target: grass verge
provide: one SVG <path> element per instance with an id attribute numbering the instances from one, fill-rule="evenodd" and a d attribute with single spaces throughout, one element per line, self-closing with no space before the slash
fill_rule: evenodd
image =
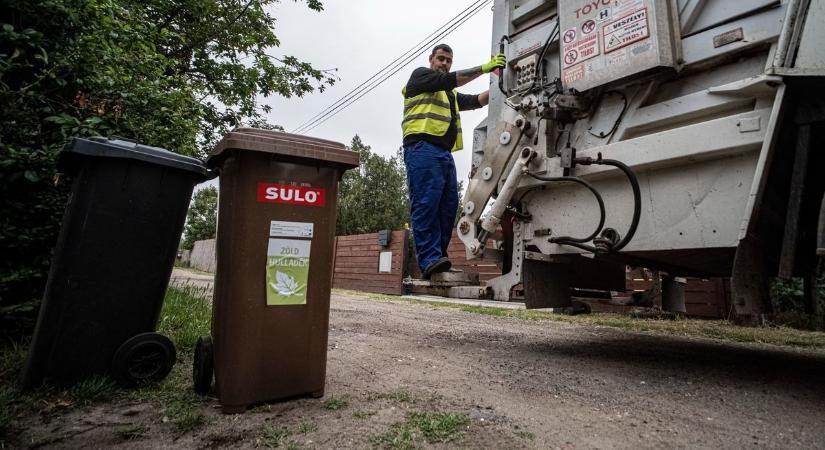
<path id="1" fill-rule="evenodd" d="M 189 285 L 168 288 L 158 330 L 174 342 L 178 352 L 176 364 L 169 376 L 162 382 L 133 390 L 125 391 L 118 389 L 107 377 L 93 377 L 65 390 L 44 387 L 21 393 L 14 386 L 23 367 L 28 349 L 28 341 L 0 345 L 0 448 L 14 446 L 20 430 L 18 422 L 21 418 L 37 413 L 46 415 L 61 414 L 78 407 L 83 408 L 104 402 L 119 401 L 148 401 L 159 404 L 165 422 L 170 422 L 177 432 L 184 433 L 198 429 L 207 423 L 207 419 L 201 412 L 201 405 L 207 400 L 193 392 L 191 378 L 193 346 L 198 336 L 210 334 L 211 310 L 205 297 L 207 290 Z M 44 445 L 67 436 L 60 435 L 37 439 L 33 446 Z"/>
<path id="2" fill-rule="evenodd" d="M 631 331 L 656 333 L 674 336 L 715 339 L 734 342 L 767 344 L 807 349 L 825 350 L 825 332 L 804 331 L 785 327 L 749 327 L 739 326 L 729 321 L 681 318 L 676 320 L 644 319 L 634 318 L 618 314 L 596 313 L 586 315 L 568 316 L 542 311 L 511 309 L 433 301 L 428 301 L 335 289 L 336 293 L 382 301 L 413 304 L 432 307 L 458 310 L 470 313 L 527 320 L 541 320 L 561 322 L 586 326 L 603 326 Z"/>

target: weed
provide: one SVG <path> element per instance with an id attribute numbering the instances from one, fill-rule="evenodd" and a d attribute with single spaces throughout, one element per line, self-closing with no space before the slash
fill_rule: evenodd
<path id="1" fill-rule="evenodd" d="M 359 410 L 352 413 L 353 417 L 360 419 L 364 419 L 374 415 L 378 413 L 375 411 L 367 411 Z"/>
<path id="2" fill-rule="evenodd" d="M 534 440 L 535 438 L 535 434 L 531 432 L 521 430 L 523 431 L 519 431 L 515 432 L 516 435 L 521 438 L 530 440 Z"/>
<path id="3" fill-rule="evenodd" d="M 415 427 L 420 430 L 429 441 L 447 442 L 460 434 L 460 427 L 467 423 L 467 419 L 464 415 L 452 414 L 422 413 L 411 413 L 407 421 Z"/>
<path id="4" fill-rule="evenodd" d="M 298 432 L 301 434 L 305 434 L 314 432 L 318 430 L 318 426 L 315 424 L 311 422 L 302 422 L 299 427 L 299 428 Z"/>
<path id="5" fill-rule="evenodd" d="M 96 376 L 78 383 L 68 390 L 68 396 L 74 404 L 84 407 L 87 407 L 97 403 L 105 402 L 114 399 L 117 393 L 117 387 L 109 378 L 101 376 Z"/>
<path id="6" fill-rule="evenodd" d="M 142 424 L 133 424 L 129 426 L 118 430 L 117 433 L 123 440 L 131 441 L 138 440 L 143 438 L 147 430 L 146 426 Z"/>
<path id="7" fill-rule="evenodd" d="M 334 411 L 342 409 L 348 407 L 349 403 L 348 399 L 336 398 L 330 398 L 322 403 L 322 407 L 325 409 Z"/>
<path id="8" fill-rule="evenodd" d="M 181 433 L 188 433 L 202 428 L 206 423 L 206 417 L 200 412 L 190 408 L 180 410 L 175 410 L 169 414 L 172 416 L 171 420 L 176 430 Z"/>
<path id="9" fill-rule="evenodd" d="M 272 411 L 272 405 L 270 404 L 262 404 L 257 406 L 256 406 L 249 409 L 248 412 L 253 413 L 271 413 Z"/>
<path id="10" fill-rule="evenodd" d="M 462 435 L 461 427 L 468 422 L 466 416 L 457 414 L 427 413 L 414 412 L 409 414 L 404 422 L 393 424 L 388 431 L 382 434 L 371 436 L 370 441 L 374 446 L 396 450 L 408 450 L 417 449 L 429 444 L 453 441 Z"/>
<path id="11" fill-rule="evenodd" d="M 283 427 L 267 427 L 256 440 L 256 446 L 268 448 L 278 448 L 290 444 L 287 440 L 289 439 L 290 433 L 288 429 Z"/>

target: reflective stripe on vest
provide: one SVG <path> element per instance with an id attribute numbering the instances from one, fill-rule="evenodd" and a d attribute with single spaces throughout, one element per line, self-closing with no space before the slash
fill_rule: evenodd
<path id="1" fill-rule="evenodd" d="M 444 136 L 448 131 L 451 119 L 449 99 L 445 90 L 436 92 L 425 92 L 410 98 L 405 98 L 404 105 L 404 117 L 402 123 L 403 137 L 414 134 L 427 134 L 435 136 Z M 455 110 L 457 134 L 455 143 L 451 151 L 455 152 L 463 148 L 463 142 L 460 118 L 457 99 L 457 91 L 453 90 L 455 101 Z M 406 92 L 406 86 L 402 91 L 403 96 Z"/>

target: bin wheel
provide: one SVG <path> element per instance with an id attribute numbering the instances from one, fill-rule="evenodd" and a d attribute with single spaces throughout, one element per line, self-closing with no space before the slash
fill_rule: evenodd
<path id="1" fill-rule="evenodd" d="M 193 377 L 194 391 L 199 394 L 203 395 L 208 394 L 211 388 L 214 368 L 213 363 L 213 346 L 211 336 L 203 336 L 198 339 L 194 350 L 193 373 Z"/>
<path id="2" fill-rule="evenodd" d="M 590 305 L 585 302 L 574 300 L 570 306 L 563 308 L 562 313 L 566 315 L 590 314 L 592 310 Z"/>
<path id="3" fill-rule="evenodd" d="M 110 370 L 115 380 L 122 385 L 130 387 L 162 380 L 168 375 L 174 365 L 176 358 L 176 351 L 172 342 L 164 335 L 154 332 L 147 332 L 133 336 L 122 344 L 115 353 Z"/>

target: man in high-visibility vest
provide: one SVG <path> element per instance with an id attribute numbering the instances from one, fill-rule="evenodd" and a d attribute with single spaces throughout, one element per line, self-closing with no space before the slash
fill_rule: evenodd
<path id="1" fill-rule="evenodd" d="M 452 50 L 446 43 L 435 46 L 429 58 L 430 67 L 421 67 L 414 70 L 402 93 L 404 97 L 404 111 L 402 124 L 404 157 L 410 194 L 411 218 L 417 258 L 424 278 L 428 279 L 433 274 L 450 270 L 452 264 L 447 257 L 447 249 L 451 237 L 458 205 L 458 197 L 455 165 L 451 152 L 463 149 L 463 142 L 459 111 L 475 109 L 488 105 L 489 90 L 477 95 L 467 95 L 456 92 L 456 88 L 498 68 L 503 68 L 506 63 L 504 55 L 500 53 L 483 65 L 460 71 L 450 72 L 453 56 Z"/>

